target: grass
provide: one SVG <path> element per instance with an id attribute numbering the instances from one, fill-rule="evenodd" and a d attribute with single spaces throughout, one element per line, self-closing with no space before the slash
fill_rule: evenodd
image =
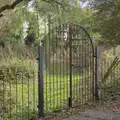
<path id="1" fill-rule="evenodd" d="M 23 69 L 23 68 L 29 72 L 30 72 L 31 76 L 32 76 L 31 79 L 25 78 L 21 76 L 20 80 L 16 79 L 16 81 L 11 86 L 7 86 L 12 100 L 13 97 L 14 99 L 14 104 L 10 99 L 9 102 L 11 105 L 9 109 L 9 113 L 4 114 L 4 119 L 2 116 L 0 119 L 5 120 L 28 120 L 34 116 L 37 117 L 38 115 L 38 107 L 37 109 L 38 103 L 38 75 L 36 74 L 38 70 L 36 69 L 38 66 L 36 60 L 24 59 L 24 57 L 20 58 L 14 57 L 10 58 L 6 57 L 8 58 L 0 59 L 0 66 L 4 65 L 8 67 Z M 70 96 L 70 79 L 69 72 L 67 75 L 65 71 L 69 71 L 68 64 L 66 61 L 60 61 L 60 63 L 58 62 L 52 64 L 48 67 L 49 71 L 53 74 L 50 74 L 45 71 L 43 81 L 44 79 L 44 111 L 47 115 L 58 111 L 64 109 L 68 108 L 68 100 Z M 73 72 L 72 79 L 72 93 L 73 104 L 74 106 L 79 105 L 83 105 L 88 102 L 87 101 L 92 99 L 92 76 L 88 74 L 86 69 L 85 74 L 74 74 Z M 35 70 L 35 74 L 34 75 L 29 71 L 34 70 Z M 88 70 L 90 73 L 90 68 L 89 70 Z M 63 72 L 65 73 L 61 73 L 61 71 Z"/>
<path id="2" fill-rule="evenodd" d="M 20 83 L 14 84 L 11 85 L 11 93 L 14 97 L 15 104 L 11 106 L 10 111 L 10 113 L 6 115 L 4 115 L 8 117 L 4 120 L 8 120 L 7 118 L 11 118 L 9 119 L 11 120 L 15 120 L 16 118 L 19 120 L 25 120 L 30 118 L 35 115 L 36 116 L 37 116 L 38 108 L 37 109 L 38 101 L 38 86 L 37 75 L 35 75 L 33 79 L 28 79 L 24 84 Z M 67 75 L 50 75 L 44 76 L 44 108 L 45 114 L 49 114 L 60 110 L 68 108 L 68 102 L 70 91 L 69 87 L 70 85 L 69 75 L 65 74 Z M 78 85 L 80 85 L 80 83 L 78 83 L 82 80 L 80 76 L 81 75 L 74 75 L 72 84 L 73 86 L 73 96 L 75 99 L 76 95 L 74 95 L 79 93 L 81 95 L 78 97 L 84 97 L 83 92 L 85 88 L 80 88 Z M 75 90 L 74 86 L 77 86 L 76 88 Z M 79 92 L 78 87 L 80 90 Z M 86 101 L 84 100 L 83 100 L 84 102 Z M 85 85 L 85 82 L 84 83 Z"/>
<path id="3" fill-rule="evenodd" d="M 20 60 L 16 58 L 17 59 L 14 59 L 10 60 L 10 65 L 8 65 L 3 61 L 2 65 L 5 65 L 12 68 L 16 68 L 23 69 L 23 68 L 29 72 L 30 72 L 31 76 L 29 80 L 29 78 L 25 78 L 24 74 L 27 74 L 23 72 L 19 77 L 15 79 L 14 83 L 12 83 L 10 87 L 8 84 L 8 90 L 10 91 L 10 95 L 14 97 L 14 102 L 13 105 L 11 99 L 10 101 L 11 106 L 9 109 L 9 113 L 5 114 L 4 115 L 4 119 L 2 118 L 4 120 L 22 120 L 20 119 L 24 120 L 28 119 L 34 116 L 37 117 L 38 115 L 38 107 L 37 109 L 38 103 L 38 79 L 37 70 L 35 69 L 34 71 L 33 66 L 36 68 L 37 68 L 37 65 L 35 61 L 34 62 L 30 60 Z M 69 72 L 67 75 L 64 71 L 64 73 L 60 73 L 61 70 L 66 71 L 61 68 L 60 71 L 55 72 L 58 68 L 58 66 L 56 66 L 54 70 L 53 74 L 47 73 L 45 70 L 43 79 L 44 81 L 44 111 L 47 115 L 60 110 L 68 108 L 68 100 L 70 96 L 70 79 Z M 72 77 L 72 85 L 73 101 L 73 105 L 79 104 L 77 105 L 84 104 L 90 98 L 87 98 L 91 95 L 90 90 L 91 92 L 91 86 L 92 88 L 90 81 L 93 81 L 89 78 L 88 77 L 87 79 L 88 75 L 86 72 L 84 75 L 78 74 L 73 74 Z M 34 72 L 32 73 L 31 71 L 33 70 Z M 6 62 L 9 63 L 9 61 Z M 84 77 L 87 76 L 86 78 Z"/>

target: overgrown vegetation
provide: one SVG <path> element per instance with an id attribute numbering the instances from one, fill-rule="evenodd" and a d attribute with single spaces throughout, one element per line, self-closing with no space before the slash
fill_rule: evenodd
<path id="1" fill-rule="evenodd" d="M 0 110 L 0 116 L 4 118 L 5 119 L 16 119 L 16 114 L 19 119 L 22 117 L 22 112 L 26 112 L 23 116 L 26 118 L 23 119 L 27 119 L 28 115 L 27 113 L 29 113 L 25 110 L 28 110 L 28 96 L 33 90 L 33 85 L 31 85 L 35 82 L 36 83 L 37 74 L 36 76 L 37 71 L 37 61 L 34 59 L 29 59 L 30 57 L 29 55 L 28 58 L 21 54 L 20 56 L 16 54 L 21 52 L 15 51 L 11 51 L 12 56 L 9 56 L 9 53 L 10 52 L 5 50 L 5 52 L 2 51 L 3 54 L 2 55 L 0 59 L 1 62 L 0 67 L 0 105 L 1 105 Z M 31 105 L 29 109 L 29 111 L 32 117 L 32 112 L 36 112 L 34 111 L 33 110 L 33 105 Z M 25 104 L 23 108 L 21 108 L 23 104 L 22 102 L 23 97 L 21 96 L 25 95 L 27 97 L 24 97 L 24 104 Z M 31 88 L 28 88 L 28 84 L 29 86 Z M 25 117 L 25 114 L 27 116 Z M 32 97 L 34 98 L 33 95 Z M 7 51 L 8 53 L 6 53 Z M 29 94 L 28 92 L 29 90 Z M 23 53 L 24 55 L 24 52 Z"/>
<path id="2" fill-rule="evenodd" d="M 61 107 L 55 103 L 51 106 L 51 101 L 63 102 L 62 104 L 64 107 L 64 102 L 68 102 L 69 87 L 69 67 L 68 69 L 69 62 L 67 61 L 69 52 L 69 45 L 68 41 L 60 41 L 56 42 L 54 37 L 56 33 L 54 33 L 58 24 L 68 23 L 72 23 L 80 25 L 87 29 L 90 35 L 95 38 L 94 43 L 108 46 L 116 48 L 114 56 L 111 51 L 107 52 L 105 56 L 113 60 L 115 54 L 119 56 L 119 47 L 115 47 L 120 44 L 119 37 L 120 37 L 119 24 L 120 4 L 119 0 L 93 0 L 92 2 L 89 0 L 38 0 L 35 1 L 33 0 L 10 0 L 10 4 L 7 0 L 3 0 L 0 6 L 0 118 L 4 117 L 6 120 L 11 118 L 11 120 L 20 119 L 30 119 L 29 114 L 31 118 L 35 114 L 37 114 L 37 108 L 38 84 L 37 79 L 38 75 L 37 54 L 37 45 L 41 43 L 46 46 L 45 62 L 46 66 L 44 66 L 44 79 L 45 85 L 44 92 L 48 98 L 48 100 L 44 103 L 51 107 L 50 111 L 46 106 L 45 110 L 51 112 L 51 109 L 56 110 Z M 101 84 L 102 90 L 108 94 L 113 99 L 119 99 L 120 97 L 119 87 L 115 89 L 113 88 L 120 85 L 119 80 L 117 75 L 120 71 L 120 67 L 118 65 L 113 72 L 106 74 L 110 66 L 107 61 L 102 60 L 103 64 L 107 66 L 107 68 L 101 68 L 102 73 L 107 76 Z M 79 75 L 77 74 L 73 76 L 76 80 L 73 82 L 73 86 L 77 86 L 83 84 L 86 84 L 85 88 L 80 88 L 82 92 L 79 93 L 81 94 L 86 88 L 89 92 L 92 88 L 87 88 L 87 83 L 87 78 L 86 76 L 84 83 Z M 109 81 L 110 77 L 114 75 L 114 80 Z M 87 92 L 85 96 L 84 101 L 88 100 Z M 54 94 L 50 99 L 47 95 L 51 95 L 52 91 Z M 82 71 L 77 70 L 78 73 L 82 73 Z M 61 48 L 60 43 L 64 44 Z M 48 82 L 52 85 L 47 86 Z M 75 90 L 79 91 L 78 86 Z M 49 92 L 45 90 L 48 88 Z M 83 73 L 87 75 L 87 72 Z M 65 84 L 61 84 L 62 81 Z M 62 99 L 60 95 L 64 97 Z M 57 50 L 56 45 L 58 48 Z"/>

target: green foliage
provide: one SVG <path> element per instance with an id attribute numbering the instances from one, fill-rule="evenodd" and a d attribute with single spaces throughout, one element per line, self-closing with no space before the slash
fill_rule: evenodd
<path id="1" fill-rule="evenodd" d="M 106 100 L 110 99 L 108 100 L 112 99 L 110 100 L 116 100 L 120 99 L 120 91 L 119 93 L 120 87 L 119 89 L 120 83 L 120 75 L 119 77 L 120 66 L 119 59 L 118 60 L 118 64 L 117 62 L 117 58 L 115 63 L 115 57 L 113 56 L 111 56 L 107 57 L 109 56 L 106 57 L 101 59 L 101 69 L 100 67 L 101 76 L 100 85 L 99 83 L 100 87 L 100 94 L 103 98 L 102 99 Z M 106 76 L 107 74 L 107 78 Z M 115 64 L 117 65 L 114 65 Z"/>
<path id="2" fill-rule="evenodd" d="M 6 62 L 1 63 L 0 67 L 1 73 L 0 74 L 3 75 L 3 73 L 6 79 L 7 77 L 7 73 L 14 75 L 13 74 L 13 73 L 16 74 L 18 72 L 25 73 L 23 74 L 25 78 L 30 78 L 30 74 L 34 71 L 36 70 L 37 66 L 37 65 L 36 61 L 32 60 L 24 59 L 22 60 L 18 58 L 11 58 L 13 59 L 6 60 Z M 35 66 L 33 69 L 33 64 Z"/>
<path id="3" fill-rule="evenodd" d="M 120 21 L 119 23 L 120 16 L 119 18 L 120 14 L 120 3 L 119 5 L 120 1 L 118 0 L 103 0 L 97 1 L 99 0 L 94 0 L 90 1 L 88 0 L 91 6 L 92 8 L 93 6 L 93 10 L 95 25 L 93 26 L 94 32 L 98 34 L 99 32 L 100 36 L 98 41 L 98 43 L 102 44 L 106 44 L 110 46 L 110 45 L 113 46 L 120 44 L 120 39 L 119 41 L 120 33 L 119 29 L 120 25 Z"/>
<path id="4" fill-rule="evenodd" d="M 13 111 L 14 106 L 16 105 L 16 101 L 15 97 L 16 95 L 15 90 L 13 94 L 13 92 L 14 84 L 15 86 L 17 81 L 17 84 L 22 84 L 20 83 L 27 84 L 29 78 L 31 84 L 32 81 L 34 72 L 36 71 L 37 66 L 36 61 L 28 60 L 22 60 L 18 58 L 14 58 L 10 59 L 9 58 L 5 61 L 1 61 L 0 68 L 0 103 L 2 106 L 0 107 L 0 111 L 1 115 L 6 115 Z M 33 63 L 35 67 L 34 69 L 33 67 Z M 6 116 L 8 120 L 8 118 L 10 117 Z"/>
<path id="5" fill-rule="evenodd" d="M 4 31 L 4 28 L 6 32 L 3 32 L 2 31 L 1 36 L 12 38 L 11 40 L 14 42 L 16 42 L 22 39 L 25 35 L 24 31 L 23 24 L 27 22 L 28 24 L 28 29 L 31 25 L 33 29 L 31 32 L 34 32 L 36 40 L 40 40 L 41 36 L 42 36 L 41 31 L 41 29 L 43 33 L 44 29 L 45 28 L 41 28 L 41 25 L 42 24 L 47 24 L 49 20 L 49 14 L 51 14 L 51 21 L 55 26 L 56 22 L 58 24 L 60 21 L 61 23 L 70 22 L 83 25 L 84 26 L 88 28 L 89 26 L 89 21 L 91 17 L 91 10 L 88 8 L 81 8 L 79 4 L 79 0 L 65 0 L 67 1 L 62 0 L 62 2 L 61 2 L 54 0 L 50 1 L 38 0 L 36 2 L 28 3 L 29 4 L 24 3 L 17 7 L 16 6 L 15 12 L 14 12 L 12 17 L 10 18 L 10 24 L 5 23 L 5 27 L 4 25 L 1 29 Z M 3 21 L 0 23 L 4 23 L 4 19 L 2 17 L 1 21 Z M 5 20 L 8 22 L 9 20 Z M 44 22 L 42 21 L 46 21 L 47 22 Z M 19 17 L 20 16 L 22 17 Z"/>
<path id="6" fill-rule="evenodd" d="M 63 91 L 69 92 L 66 86 L 69 86 L 69 82 L 67 82 L 69 77 L 68 74 L 61 79 L 61 71 L 68 72 L 68 68 L 63 70 L 63 66 L 60 65 L 60 62 L 64 65 L 65 61 L 58 62 L 58 59 L 54 65 L 52 59 L 57 51 L 60 56 L 60 49 L 67 55 L 67 48 L 68 47 L 64 48 L 55 49 L 56 44 L 55 42 L 56 38 L 52 38 L 50 32 L 54 32 L 56 30 L 55 28 L 58 24 L 62 24 L 66 22 L 69 22 L 81 25 L 89 29 L 89 20 L 92 16 L 91 9 L 87 8 L 81 8 L 79 4 L 79 0 L 62 0 L 62 2 L 57 1 L 53 0 L 46 2 L 43 0 L 38 0 L 31 5 L 32 11 L 28 10 L 28 4 L 22 4 L 16 8 L 11 17 L 10 16 L 6 19 L 2 18 L 1 20 L 4 25 L 1 27 L 0 38 L 1 41 L 5 41 L 5 48 L 1 48 L 0 55 L 0 86 L 3 86 L 3 79 L 5 84 L 5 89 L 0 90 L 1 95 L 0 96 L 0 104 L 2 104 L 4 100 L 4 110 L 3 108 L 0 109 L 0 114 L 2 109 L 3 109 L 3 113 L 9 113 L 11 108 L 13 113 L 12 116 L 13 120 L 15 119 L 15 109 L 16 101 L 15 97 L 17 88 L 19 94 L 17 95 L 18 102 L 18 106 L 19 110 L 17 114 L 21 119 L 22 113 L 25 119 L 28 119 L 28 115 L 27 108 L 29 112 L 32 116 L 32 107 L 36 107 L 31 104 L 33 100 L 28 100 L 28 95 L 29 93 L 32 97 L 31 93 L 33 92 L 33 83 L 31 83 L 33 76 L 33 72 L 37 73 L 37 65 L 35 60 L 36 58 L 36 51 L 37 51 L 36 47 L 28 46 L 26 47 L 22 38 L 31 33 L 35 33 L 35 39 L 39 41 L 46 35 L 45 38 L 47 40 L 43 40 L 44 44 L 46 44 L 48 53 L 51 53 L 46 57 L 48 57 L 47 62 L 52 64 L 48 68 L 50 73 L 57 73 L 54 75 L 49 75 L 44 77 L 44 82 L 52 84 L 48 88 L 44 89 L 47 94 L 51 95 L 51 92 L 56 92 L 54 97 L 53 95 L 51 99 L 46 99 L 45 104 L 51 106 L 51 108 L 56 109 L 60 108 L 60 103 L 57 108 L 57 102 L 61 95 L 66 97 L 61 101 L 68 101 L 68 96 Z M 74 87 L 78 84 L 79 80 L 73 82 Z M 22 25 L 28 23 L 26 31 Z M 22 94 L 26 98 L 23 100 L 24 104 L 21 103 L 22 99 Z M 50 102 L 51 100 L 55 100 L 55 104 L 51 105 Z M 9 119 L 10 116 L 5 114 L 5 120 Z M 12 86 L 12 96 L 9 91 Z M 36 89 L 38 85 L 36 81 L 35 86 Z M 61 85 L 61 80 L 63 80 L 64 84 Z M 24 94 L 21 93 L 24 88 Z M 4 98 L 3 95 L 4 95 L 9 97 Z M 63 44 L 67 46 L 67 42 Z M 74 76 L 75 79 L 78 76 Z M 54 80 L 57 80 L 56 84 Z M 16 82 L 19 84 L 16 86 Z M 21 82 L 23 82 L 23 87 L 21 83 Z M 39 94 L 36 91 L 35 94 Z M 23 110 L 24 113 L 20 112 Z M 6 22 L 4 24 L 4 21 L 8 21 Z M 48 49 L 50 45 L 50 50 Z M 48 89 L 51 91 L 46 91 Z M 30 104 L 29 109 L 28 104 Z M 52 109 L 48 110 L 45 111 L 49 111 Z M 33 79 L 36 79 L 37 75 L 36 77 Z M 28 84 L 30 84 L 29 86 L 28 88 Z M 44 97 L 48 97 L 47 95 Z M 49 42 L 50 39 L 50 44 Z M 63 58 L 64 60 L 64 55 Z"/>
<path id="7" fill-rule="evenodd" d="M 1 107 L 0 108 L 0 113 L 2 117 L 5 113 L 9 113 L 9 112 L 11 108 L 11 107 L 15 105 L 15 101 L 14 96 L 10 93 L 9 86 L 10 88 L 9 83 L 9 81 L 8 83 L 3 75 L 1 76 L 0 77 L 0 103 Z"/>

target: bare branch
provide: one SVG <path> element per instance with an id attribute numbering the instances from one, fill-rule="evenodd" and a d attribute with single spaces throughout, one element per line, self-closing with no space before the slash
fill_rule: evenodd
<path id="1" fill-rule="evenodd" d="M 17 5 L 24 1 L 28 2 L 32 0 L 15 0 L 13 3 L 4 5 L 1 7 L 0 8 L 0 18 L 3 17 L 3 12 L 6 10 L 14 9 Z M 63 7 L 64 9 L 64 5 L 60 2 L 57 0 L 41 0 L 48 3 L 49 3 L 54 6 L 52 3 L 55 3 Z"/>
<path id="2" fill-rule="evenodd" d="M 2 17 L 3 16 L 2 12 L 4 12 L 6 10 L 13 9 L 20 3 L 24 1 L 25 0 L 15 0 L 13 3 L 4 5 L 1 7 L 0 8 L 0 17 Z M 26 0 L 29 2 L 31 0 Z"/>
<path id="3" fill-rule="evenodd" d="M 3 17 L 3 14 L 0 14 L 0 18 Z"/>

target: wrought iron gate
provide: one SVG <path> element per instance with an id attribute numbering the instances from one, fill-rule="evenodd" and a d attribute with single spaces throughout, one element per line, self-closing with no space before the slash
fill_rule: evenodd
<path id="1" fill-rule="evenodd" d="M 120 61 L 119 57 L 111 58 L 113 59 L 100 58 L 99 50 L 96 46 L 95 53 L 92 41 L 89 35 L 85 29 L 78 25 L 70 24 L 63 24 L 58 26 L 54 25 L 49 26 L 49 31 L 42 42 L 38 49 L 38 69 L 33 69 L 33 66 L 37 66 L 36 64 L 30 62 L 29 65 L 30 69 L 26 69 L 28 66 L 24 66 L 28 62 L 22 60 L 13 66 L 12 63 L 9 67 L 5 65 L 0 67 L 0 120 L 26 120 L 38 118 L 38 111 L 41 118 L 44 114 L 51 113 L 72 107 L 78 106 L 83 107 L 85 104 L 94 100 L 98 100 L 102 102 L 107 99 L 117 99 L 120 93 L 120 77 L 119 75 Z M 21 68 L 21 63 L 23 65 Z"/>
<path id="2" fill-rule="evenodd" d="M 73 25 L 71 26 L 70 27 L 70 39 L 69 37 L 70 43 L 70 62 L 71 80 L 70 78 L 71 84 L 70 88 L 72 92 L 73 93 L 70 93 L 72 100 L 73 107 L 74 106 L 79 105 L 83 105 L 89 101 L 93 100 L 94 98 L 93 92 L 94 90 L 94 48 L 92 42 L 92 41 L 89 35 L 85 29 L 78 25 Z M 71 87 L 72 85 L 72 89 Z"/>
<path id="3" fill-rule="evenodd" d="M 43 67 L 39 67 L 39 71 L 43 73 L 43 80 L 41 75 L 41 77 L 39 77 L 39 88 L 43 88 L 44 89 L 39 89 L 40 94 L 39 95 L 40 101 L 39 108 L 40 112 L 40 116 L 43 116 L 44 113 L 48 113 L 53 112 L 70 107 L 80 105 L 84 105 L 85 103 L 94 99 L 94 49 L 92 41 L 89 35 L 85 29 L 78 25 L 68 24 L 63 24 L 56 27 L 54 27 L 54 25 L 49 26 L 49 31 L 50 31 L 46 36 L 42 43 L 42 45 L 43 53 L 39 53 L 44 55 L 42 57 L 40 54 L 40 60 L 44 61 L 44 65 Z M 41 61 L 38 62 L 41 63 Z"/>

